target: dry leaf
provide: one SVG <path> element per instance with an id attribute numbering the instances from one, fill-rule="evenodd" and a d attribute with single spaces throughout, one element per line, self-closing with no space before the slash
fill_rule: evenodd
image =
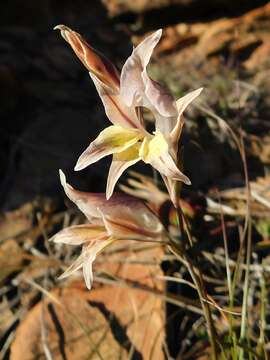
<path id="1" fill-rule="evenodd" d="M 10 274 L 21 269 L 24 258 L 24 250 L 17 244 L 16 240 L 12 239 L 9 239 L 4 242 L 0 246 L 0 283 L 6 279 Z"/>
<path id="2" fill-rule="evenodd" d="M 74 283 L 67 288 L 62 290 L 58 289 L 50 293 L 44 301 L 40 301 L 26 316 L 16 331 L 16 336 L 11 348 L 11 360 L 45 359 L 45 351 L 49 352 L 54 359 L 126 359 L 132 351 L 135 359 L 149 359 L 153 348 L 152 359 L 162 359 L 161 344 L 164 336 L 163 331 L 162 304 L 155 296 L 147 294 L 139 290 L 124 289 L 116 287 L 109 287 L 97 289 L 90 291 L 86 290 L 84 283 Z"/>
<path id="3" fill-rule="evenodd" d="M 1 216 L 0 221 L 0 241 L 2 241 L 9 238 L 13 238 L 18 235 L 30 229 L 32 225 L 32 214 L 33 206 L 31 203 L 27 203 L 20 208 L 16 210 L 9 212 L 5 213 L 5 215 Z"/>

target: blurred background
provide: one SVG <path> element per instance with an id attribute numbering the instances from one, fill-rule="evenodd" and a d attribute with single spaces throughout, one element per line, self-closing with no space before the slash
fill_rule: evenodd
<path id="1" fill-rule="evenodd" d="M 48 264 L 44 262 L 43 272 L 33 275 L 32 263 L 35 249 L 42 254 L 51 254 L 41 237 L 50 234 L 61 217 L 53 217 L 66 209 L 58 175 L 58 168 L 64 169 L 70 183 L 83 190 L 104 192 L 109 159 L 105 159 L 79 173 L 72 172 L 79 155 L 97 135 L 109 123 L 105 116 L 102 104 L 86 71 L 67 44 L 52 27 L 62 23 L 83 35 L 92 46 L 106 55 L 120 69 L 136 44 L 152 31 L 163 28 L 163 37 L 156 50 L 149 68 L 151 76 L 169 88 L 176 98 L 199 87 L 204 87 L 204 91 L 197 102 L 186 112 L 186 124 L 183 139 L 185 172 L 192 180 L 192 187 L 183 191 L 194 210 L 205 206 L 204 196 L 217 188 L 221 191 L 245 186 L 242 165 L 235 143 L 220 129 L 215 118 L 215 113 L 235 129 L 241 130 L 245 144 L 249 174 L 251 180 L 268 186 L 268 197 L 261 212 L 264 220 L 269 214 L 270 118 L 270 2 L 262 0 L 126 0 L 57 1 L 11 0 L 2 4 L 0 18 L 0 162 L 0 267 L 4 270 L 0 278 L 3 287 L 1 291 L 3 321 L 0 325 L 0 332 L 3 358 L 7 359 L 17 327 L 24 315 L 45 295 L 28 284 L 23 290 L 18 287 L 17 276 L 23 272 L 26 279 L 42 279 L 42 287 L 50 289 L 53 285 L 44 285 L 51 275 L 47 273 Z M 255 230 L 265 239 L 269 239 L 269 221 L 264 221 Z M 233 196 L 227 201 L 237 207 L 236 217 L 241 213 L 242 197 Z M 150 175 L 152 171 L 145 165 L 139 165 L 136 169 Z M 65 352 L 59 352 L 59 359 L 65 359 Z M 77 355 L 69 359 L 83 359 L 82 354 Z M 175 354 L 179 350 L 172 347 L 168 350 Z M 135 351 L 134 359 L 143 358 Z M 63 259 L 64 254 L 60 253 L 57 260 Z M 13 359 L 25 359 L 17 354 Z M 44 221 L 40 228 L 39 215 Z M 20 253 L 22 257 L 18 259 L 13 255 Z M 54 266 L 59 270 L 59 264 Z"/>

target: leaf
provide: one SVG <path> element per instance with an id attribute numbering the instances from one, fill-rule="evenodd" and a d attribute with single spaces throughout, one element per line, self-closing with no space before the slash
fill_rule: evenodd
<path id="1" fill-rule="evenodd" d="M 164 318 L 163 303 L 161 298 L 150 292 L 152 288 L 162 292 L 165 283 L 157 280 L 155 276 L 163 274 L 158 264 L 159 260 L 163 255 L 163 249 L 159 246 L 130 241 L 118 241 L 100 255 L 95 266 L 95 272 L 101 271 L 106 272 L 109 276 L 103 278 L 106 284 L 106 279 L 116 279 L 112 285 L 101 286 L 90 291 L 86 289 L 83 280 L 79 281 L 64 280 L 61 284 L 66 284 L 66 288 L 60 289 L 55 289 L 50 292 L 43 290 L 44 299 L 36 304 L 25 316 L 16 330 L 15 338 L 11 346 L 11 360 L 45 359 L 45 352 L 49 353 L 53 359 L 127 359 L 133 351 L 133 359 L 163 359 L 162 344 L 164 337 Z M 145 291 L 128 286 L 129 280 L 142 287 L 147 287 L 150 291 Z M 36 288 L 42 289 L 37 283 Z M 125 280 L 127 285 L 123 286 Z"/>
<path id="2" fill-rule="evenodd" d="M 16 210 L 5 213 L 4 215 L 0 217 L 0 241 L 10 238 L 12 238 L 26 231 L 31 229 L 32 225 L 32 218 L 33 204 L 27 203 L 20 208 Z"/>
<path id="3" fill-rule="evenodd" d="M 11 274 L 15 271 L 22 269 L 25 252 L 20 247 L 14 239 L 8 239 L 10 240 L 5 240 L 0 246 L 0 284 Z"/>
<path id="4" fill-rule="evenodd" d="M 139 290 L 114 287 L 104 287 L 90 291 L 86 290 L 83 282 L 74 282 L 67 288 L 53 290 L 45 299 L 34 306 L 21 323 L 16 331 L 16 335 L 11 347 L 11 360 L 45 359 L 44 351 L 50 352 L 52 359 L 127 359 L 131 351 L 137 359 L 148 359 L 152 346 L 155 344 L 154 359 L 162 359 L 161 342 L 164 335 L 162 331 L 163 325 L 161 311 L 161 303 L 155 296 L 147 294 Z M 153 342 L 158 336 L 158 341 Z"/>

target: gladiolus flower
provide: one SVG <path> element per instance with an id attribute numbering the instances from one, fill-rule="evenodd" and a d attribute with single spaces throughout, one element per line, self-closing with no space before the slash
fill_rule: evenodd
<path id="1" fill-rule="evenodd" d="M 183 113 L 186 108 L 201 92 L 202 88 L 198 89 L 175 101 L 170 93 L 159 84 L 148 76 L 146 69 L 154 49 L 159 41 L 163 30 L 158 30 L 141 42 L 133 51 L 131 55 L 126 61 L 120 75 L 112 64 L 91 47 L 86 42 L 80 35 L 63 25 L 55 27 L 61 30 L 61 34 L 70 45 L 88 70 L 103 103 L 107 117 L 113 124 L 101 132 L 98 137 L 94 140 L 78 159 L 75 170 L 81 170 L 108 155 L 113 155 L 112 161 L 108 176 L 106 192 L 107 200 L 111 197 L 116 183 L 124 171 L 129 167 L 141 160 L 153 166 L 162 175 L 174 204 L 176 204 L 175 193 L 175 181 L 181 181 L 188 185 L 192 182 L 178 169 L 177 162 L 178 143 L 183 125 Z M 148 108 L 154 115 L 156 128 L 153 134 L 149 133 L 145 128 L 142 113 L 142 107 Z"/>
<path id="2" fill-rule="evenodd" d="M 73 245 L 82 245 L 82 253 L 76 260 L 61 276 L 62 279 L 82 268 L 85 281 L 87 288 L 90 289 L 92 285 L 93 279 L 92 265 L 97 255 L 106 247 L 116 240 L 140 240 L 149 241 L 162 240 L 164 235 L 164 229 L 158 218 L 155 215 L 144 203 L 131 196 L 125 194 L 115 193 L 110 200 L 106 200 L 105 194 L 83 192 L 76 190 L 66 182 L 66 177 L 60 169 L 60 180 L 66 194 L 77 206 L 84 214 L 89 222 L 88 224 L 78 225 L 67 227 L 54 236 L 50 239 L 56 243 L 63 243 Z"/>

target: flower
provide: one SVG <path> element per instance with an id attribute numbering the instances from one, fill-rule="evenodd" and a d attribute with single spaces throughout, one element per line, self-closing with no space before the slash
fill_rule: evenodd
<path id="1" fill-rule="evenodd" d="M 111 166 L 108 175 L 106 193 L 107 200 L 111 197 L 118 179 L 126 169 L 141 160 L 153 166 L 162 176 L 174 203 L 176 205 L 175 182 L 180 180 L 186 184 L 191 184 L 190 180 L 179 170 L 177 163 L 178 143 L 183 125 L 183 113 L 187 106 L 201 93 L 202 88 L 198 89 L 175 101 L 170 93 L 159 84 L 148 76 L 146 69 L 154 49 L 161 37 L 163 30 L 158 30 L 141 42 L 133 51 L 131 55 L 126 61 L 120 74 L 112 64 L 95 50 L 77 33 L 63 25 L 59 25 L 55 29 L 60 29 L 63 37 L 71 46 L 79 58 L 87 68 L 102 101 L 107 116 L 113 125 L 106 127 L 79 157 L 75 170 L 81 170 L 108 155 L 113 155 Z M 154 115 L 156 128 L 153 134 L 149 133 L 145 127 L 142 112 L 143 107 L 148 108 Z"/>
<path id="2" fill-rule="evenodd" d="M 60 180 L 66 194 L 77 206 L 85 215 L 90 223 L 67 227 L 59 232 L 50 239 L 54 242 L 75 245 L 82 245 L 82 253 L 76 260 L 61 276 L 62 279 L 82 268 L 85 281 L 87 288 L 90 289 L 93 281 L 92 265 L 97 255 L 106 247 L 116 240 L 135 240 L 154 241 L 158 239 L 162 240 L 164 235 L 164 229 L 158 218 L 155 215 L 144 203 L 129 195 L 119 193 L 115 193 L 110 200 L 106 200 L 105 194 L 99 193 L 89 193 L 76 190 L 66 182 L 66 177 L 60 169 Z"/>

